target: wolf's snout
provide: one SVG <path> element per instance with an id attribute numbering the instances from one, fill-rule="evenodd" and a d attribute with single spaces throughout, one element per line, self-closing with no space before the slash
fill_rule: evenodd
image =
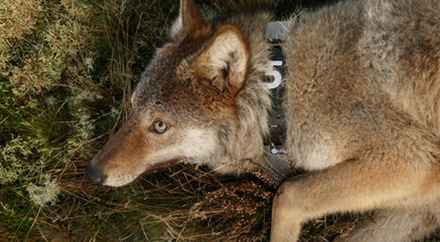
<path id="1" fill-rule="evenodd" d="M 104 175 L 103 170 L 91 164 L 89 164 L 86 168 L 86 174 L 95 182 L 100 184 L 104 182 L 106 178 L 106 175 Z"/>

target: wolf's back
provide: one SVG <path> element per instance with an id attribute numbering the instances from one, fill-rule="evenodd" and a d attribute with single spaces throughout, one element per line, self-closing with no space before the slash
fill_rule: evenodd
<path id="1" fill-rule="evenodd" d="M 288 69 L 285 84 L 287 90 L 285 106 L 287 113 L 287 149 L 294 159 L 310 169 L 320 169 L 333 165 L 346 155 L 350 154 L 353 148 L 350 144 L 370 140 L 378 122 L 393 126 L 392 115 L 401 116 L 402 110 L 407 120 L 417 120 L 418 125 L 427 126 L 433 133 L 440 134 L 440 2 L 431 0 L 379 1 L 345 1 L 311 13 L 304 13 L 294 21 L 284 48 Z M 338 144 L 329 144 L 329 140 L 338 140 Z M 338 147 L 338 153 L 331 147 Z M 380 135 L 376 139 L 382 139 Z"/>

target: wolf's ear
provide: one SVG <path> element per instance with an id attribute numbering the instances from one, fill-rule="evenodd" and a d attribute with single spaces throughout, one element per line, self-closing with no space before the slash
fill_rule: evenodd
<path id="1" fill-rule="evenodd" d="M 242 87 L 247 77 L 249 66 L 249 52 L 247 44 L 240 30 L 236 27 L 232 25 L 225 25 L 219 29 L 209 44 L 196 59 L 194 63 L 195 71 L 197 75 L 211 81 L 214 86 L 221 90 L 231 87 L 237 90 Z"/>
<path id="2" fill-rule="evenodd" d="M 204 28 L 208 27 L 210 26 L 206 23 L 201 14 L 192 0 L 180 0 L 180 10 L 178 18 L 175 21 L 171 29 L 170 37 L 173 39 L 177 39 L 180 36 L 185 36 L 192 33 Z"/>

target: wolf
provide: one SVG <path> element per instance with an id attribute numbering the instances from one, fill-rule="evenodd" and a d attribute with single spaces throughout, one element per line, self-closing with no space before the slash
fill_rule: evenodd
<path id="1" fill-rule="evenodd" d="M 283 49 L 285 55 L 287 75 L 283 78 L 285 119 L 286 127 L 284 148 L 291 164 L 309 172 L 284 181 L 278 189 L 273 202 L 271 241 L 297 241 L 303 224 L 311 219 L 333 213 L 375 210 L 374 220 L 361 225 L 345 238 L 335 238 L 342 241 L 409 241 L 422 239 L 435 231 L 440 226 L 440 2 L 436 0 L 347 0 L 311 11 L 305 11 L 291 19 Z M 107 143 L 86 168 L 86 172 L 95 182 L 114 187 L 126 185 L 141 175 L 182 162 L 204 165 L 221 174 L 241 174 L 242 168 L 253 169 L 267 162 L 263 142 L 269 132 L 268 121 L 272 95 L 263 81 L 265 73 L 272 70 L 267 64 L 271 57 L 270 46 L 266 39 L 266 25 L 274 19 L 271 13 L 265 11 L 236 14 L 215 26 L 207 23 L 191 0 L 182 0 L 179 15 L 171 29 L 170 42 L 159 49 L 141 77 L 131 99 L 133 111 L 123 126 Z"/>

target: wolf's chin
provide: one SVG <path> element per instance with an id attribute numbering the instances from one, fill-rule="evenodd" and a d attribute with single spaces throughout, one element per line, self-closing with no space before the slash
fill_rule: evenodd
<path id="1" fill-rule="evenodd" d="M 106 179 L 106 180 L 103 184 L 103 185 L 111 187 L 120 187 L 128 185 L 135 182 L 140 179 L 143 175 L 154 173 L 158 171 L 164 170 L 168 168 L 172 167 L 182 162 L 178 159 L 173 159 L 175 160 L 172 160 L 154 165 L 148 166 L 144 171 L 139 173 L 138 175 L 126 176 L 121 177 L 121 176 L 117 177 L 117 179 Z"/>
<path id="2" fill-rule="evenodd" d="M 174 159 L 163 163 L 161 163 L 154 165 L 148 167 L 142 174 L 148 174 L 163 170 L 174 166 L 180 163 L 181 163 L 180 159 Z"/>
<path id="3" fill-rule="evenodd" d="M 107 179 L 106 180 L 103 184 L 104 186 L 113 187 L 122 187 L 132 183 L 138 179 L 139 179 L 140 176 L 135 176 L 133 177 L 119 177 L 117 180 Z"/>

